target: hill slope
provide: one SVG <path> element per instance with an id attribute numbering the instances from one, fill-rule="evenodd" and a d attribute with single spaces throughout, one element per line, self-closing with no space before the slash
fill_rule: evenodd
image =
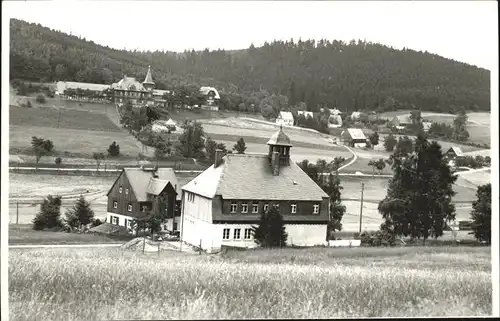
<path id="1" fill-rule="evenodd" d="M 252 93 L 264 89 L 273 94 L 287 95 L 290 106 L 304 100 L 310 110 L 315 110 L 319 105 L 336 106 L 344 110 L 391 110 L 417 108 L 428 111 L 451 112 L 462 106 L 466 108 L 486 111 L 490 109 L 490 71 L 425 52 L 419 52 L 407 49 L 396 50 L 383 45 L 358 41 L 347 43 L 340 41 L 275 41 L 258 48 L 251 46 L 246 50 L 227 51 L 223 50 L 179 53 L 169 52 L 142 52 L 117 50 L 35 24 L 11 18 L 10 67 L 11 79 L 19 78 L 40 81 L 66 80 L 101 83 L 110 83 L 119 79 L 125 74 L 141 78 L 145 76 L 148 64 L 152 66 L 157 88 L 164 89 L 188 84 L 197 85 L 208 84 L 216 86 L 223 92 Z"/>

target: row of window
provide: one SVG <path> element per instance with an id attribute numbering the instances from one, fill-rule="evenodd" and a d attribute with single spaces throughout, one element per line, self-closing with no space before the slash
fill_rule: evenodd
<path id="1" fill-rule="evenodd" d="M 130 213 L 132 210 L 132 204 L 129 203 L 127 207 L 127 209 Z M 118 205 L 118 203 L 119 202 L 115 201 L 113 203 L 113 208 L 116 209 L 117 209 Z"/>
<path id="2" fill-rule="evenodd" d="M 242 203 L 244 204 L 240 204 L 240 212 L 243 213 L 248 213 L 249 206 L 248 203 Z M 237 213 L 238 208 L 238 204 L 236 203 L 231 203 L 230 212 L 233 213 Z M 257 204 L 252 204 L 252 213 L 259 213 L 259 205 Z M 291 204 L 290 209 L 292 214 L 298 213 L 297 212 L 297 205 L 295 204 Z M 313 214 L 318 214 L 319 212 L 319 205 L 314 203 L 313 208 Z M 270 209 L 269 208 L 269 204 L 265 204 L 263 207 L 263 211 L 265 212 Z M 273 205 L 279 209 L 279 204 L 278 204 Z"/>
<path id="3" fill-rule="evenodd" d="M 234 229 L 233 230 L 233 239 L 236 240 L 240 240 L 241 238 L 241 228 L 236 228 Z M 253 234 L 252 229 L 246 229 L 244 230 L 244 234 L 243 236 L 245 240 L 248 240 L 252 238 Z M 224 228 L 223 231 L 223 240 L 229 240 L 231 235 L 230 230 L 229 228 Z"/>
<path id="4" fill-rule="evenodd" d="M 125 190 L 125 195 L 128 195 L 129 191 L 129 190 L 127 187 Z M 121 194 L 123 189 L 121 185 L 119 188 L 119 193 Z"/>

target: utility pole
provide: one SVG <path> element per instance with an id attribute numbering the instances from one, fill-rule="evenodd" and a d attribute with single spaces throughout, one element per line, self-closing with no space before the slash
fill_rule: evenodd
<path id="1" fill-rule="evenodd" d="M 363 197 L 364 187 L 364 183 L 361 183 L 361 200 L 360 215 L 359 232 L 360 234 L 362 231 L 362 219 L 363 203 Z"/>
<path id="2" fill-rule="evenodd" d="M 61 114 L 61 110 L 59 110 L 58 118 L 57 127 L 58 129 L 59 127 Z"/>
<path id="3" fill-rule="evenodd" d="M 19 202 L 16 202 L 16 224 L 20 224 L 18 223 L 19 213 Z"/>

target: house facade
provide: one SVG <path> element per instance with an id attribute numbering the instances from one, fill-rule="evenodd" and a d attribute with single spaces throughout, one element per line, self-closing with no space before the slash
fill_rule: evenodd
<path id="1" fill-rule="evenodd" d="M 205 102 L 200 105 L 201 109 L 213 111 L 217 111 L 219 110 L 219 106 L 220 96 L 217 90 L 213 87 L 210 87 L 204 86 L 200 88 L 200 94 L 204 96 L 205 98 Z"/>
<path id="2" fill-rule="evenodd" d="M 294 124 L 294 120 L 293 115 L 291 112 L 281 111 L 280 112 L 278 116 L 275 121 L 276 124 L 278 125 L 293 126 Z"/>
<path id="3" fill-rule="evenodd" d="M 160 213 L 166 218 L 162 225 L 162 230 L 170 232 L 176 231 L 179 227 L 181 191 L 179 184 L 174 171 L 170 168 L 146 168 L 124 168 L 108 192 L 107 213 L 106 222 L 115 225 L 126 227 L 132 234 L 131 224 L 134 219 L 140 219 L 145 217 L 148 212 Z"/>
<path id="4" fill-rule="evenodd" d="M 220 150 L 216 151 L 214 164 L 182 188 L 182 198 L 181 239 L 186 243 L 197 246 L 209 252 L 216 252 L 223 246 L 248 247 L 256 247 L 251 227 L 258 225 L 260 216 L 274 206 L 283 216 L 289 244 L 307 246 L 325 244 L 327 235 L 327 224 L 329 220 L 329 197 L 317 184 L 290 159 L 290 139 L 281 129 L 268 140 L 269 154 L 228 154 L 224 156 Z"/>
<path id="5" fill-rule="evenodd" d="M 341 141 L 345 144 L 352 147 L 362 147 L 360 148 L 366 147 L 367 138 L 366 137 L 361 129 L 357 128 L 348 128 L 341 133 Z"/>
<path id="6" fill-rule="evenodd" d="M 453 146 L 454 147 L 450 147 L 445 154 L 445 156 L 449 159 L 454 160 L 458 158 L 461 158 L 465 156 L 461 149 L 459 147 Z"/>
<path id="7" fill-rule="evenodd" d="M 55 95 L 63 99 L 90 102 L 108 102 L 112 97 L 109 92 L 110 85 L 88 83 L 74 82 L 58 81 L 55 86 L 56 88 Z"/>

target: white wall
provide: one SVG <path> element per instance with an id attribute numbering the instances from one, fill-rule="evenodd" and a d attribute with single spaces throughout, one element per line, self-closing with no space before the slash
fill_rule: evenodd
<path id="1" fill-rule="evenodd" d="M 217 233 L 215 225 L 201 220 L 188 215 L 185 215 L 183 219 L 182 236 L 182 241 L 195 246 L 201 246 L 202 249 L 210 252 L 219 250 L 221 247 L 220 241 L 223 237 L 217 238 Z"/>
<path id="2" fill-rule="evenodd" d="M 287 224 L 285 227 L 288 234 L 287 244 L 290 245 L 306 246 L 323 245 L 327 244 L 326 240 L 327 228 L 326 224 Z"/>
<path id="3" fill-rule="evenodd" d="M 247 248 L 257 247 L 257 245 L 254 241 L 253 234 L 250 239 L 244 239 L 245 233 L 245 229 L 251 229 L 252 225 L 246 224 L 216 224 L 214 231 L 216 233 L 214 237 L 220 239 L 221 244 L 226 246 L 243 247 L 249 247 Z M 223 241 L 223 230 L 227 228 L 230 230 L 229 239 Z M 234 229 L 240 229 L 240 239 L 234 239 Z"/>
<path id="4" fill-rule="evenodd" d="M 202 197 L 198 195 L 194 194 L 194 201 L 192 202 L 188 201 L 188 197 L 187 194 L 191 192 L 184 192 L 185 201 L 183 198 L 183 203 L 182 210 L 185 215 L 188 215 L 194 218 L 199 219 L 205 222 L 212 223 L 212 200 L 207 198 Z"/>
<path id="5" fill-rule="evenodd" d="M 125 219 L 131 220 L 135 219 L 134 218 L 130 216 L 126 216 L 110 212 L 107 212 L 106 218 L 106 222 L 112 224 L 111 216 L 118 217 L 118 225 L 126 227 Z"/>
<path id="6" fill-rule="evenodd" d="M 293 120 L 286 120 L 278 118 L 277 120 L 276 118 L 276 124 L 278 125 L 282 125 L 293 126 Z"/>
<path id="7" fill-rule="evenodd" d="M 332 247 L 357 247 L 361 246 L 361 240 L 330 240 L 329 242 L 328 240 L 328 245 Z"/>

